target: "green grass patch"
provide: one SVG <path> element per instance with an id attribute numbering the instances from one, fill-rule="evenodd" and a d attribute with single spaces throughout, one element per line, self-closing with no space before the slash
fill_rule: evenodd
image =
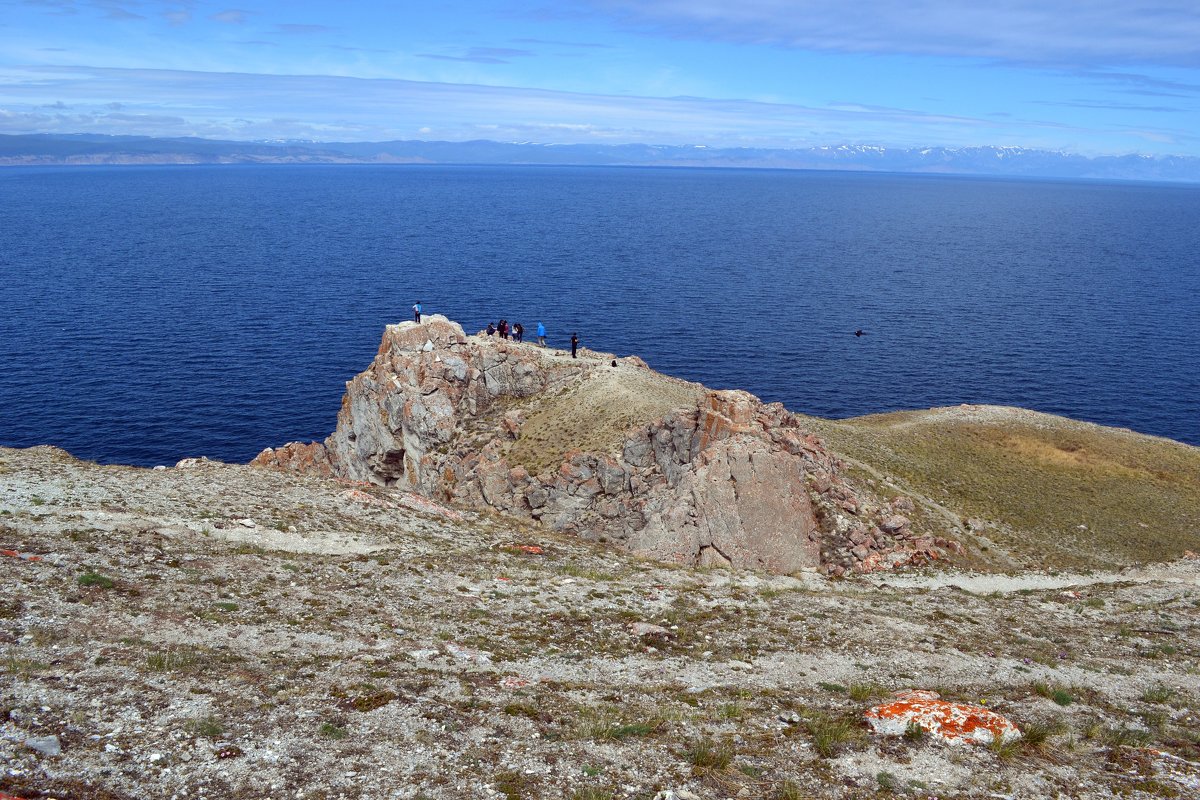
<path id="1" fill-rule="evenodd" d="M 82 587 L 97 587 L 103 589 L 110 589 L 114 587 L 115 583 L 112 579 L 100 574 L 93 572 L 89 572 L 80 576 L 77 580 L 78 585 Z"/>

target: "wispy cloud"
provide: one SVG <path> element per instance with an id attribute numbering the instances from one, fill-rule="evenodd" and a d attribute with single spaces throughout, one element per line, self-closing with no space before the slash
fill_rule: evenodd
<path id="1" fill-rule="evenodd" d="M 491 64 L 509 64 L 515 58 L 529 57 L 535 55 L 532 51 L 519 49 L 486 47 L 471 47 L 459 55 L 421 53 L 416 55 L 421 58 L 439 60 L 469 62 Z"/>
<path id="2" fill-rule="evenodd" d="M 238 9 L 229 9 L 209 15 L 209 19 L 220 23 L 236 25 L 244 24 L 248 18 L 249 12 Z"/>
<path id="3" fill-rule="evenodd" d="M 1115 103 L 1109 103 L 1097 101 L 1076 100 L 1074 101 L 1031 101 L 1034 105 L 1119 111 L 1130 111 L 1160 113 L 1184 113 L 1185 109 L 1172 106 L 1153 106 Z"/>
<path id="4" fill-rule="evenodd" d="M 282 23 L 274 26 L 274 32 L 291 35 L 306 35 L 328 33 L 333 32 L 335 29 L 329 26 L 316 24 Z"/>
<path id="5" fill-rule="evenodd" d="M 100 131 L 112 110 L 93 105 L 98 97 L 142 110 L 150 135 L 180 135 L 178 128 L 187 126 L 194 134 L 240 138 L 246 135 L 247 118 L 263 136 L 278 119 L 291 136 L 304 125 L 307 138 L 377 139 L 412 138 L 424 127 L 435 137 L 451 140 L 480 137 L 563 142 L 596 141 L 666 143 L 683 141 L 712 145 L 793 146 L 847 141 L 907 145 L 986 143 L 988 137 L 1003 137 L 1010 123 L 980 117 L 937 115 L 903 109 L 849 104 L 834 108 L 725 99 L 618 96 L 504 87 L 395 80 L 124 69 L 50 67 L 0 71 L 0 106 L 16 112 L 30 99 L 50 94 L 79 109 L 91 109 L 87 131 Z M 64 122 L 55 116 L 52 131 L 78 122 L 78 116 Z M 113 123 L 120 130 L 128 128 L 128 114 Z M 172 120 L 164 129 L 157 119 Z"/>
<path id="6" fill-rule="evenodd" d="M 1076 70 L 1072 74 L 1097 85 L 1116 86 L 1127 93 L 1146 94 L 1154 94 L 1160 96 L 1186 97 L 1200 95 L 1200 83 L 1185 82 L 1156 77 L 1141 73 L 1106 70 Z"/>
<path id="7" fill-rule="evenodd" d="M 929 55 L 1077 65 L 1129 63 L 1200 65 L 1200 9 L 1193 0 L 1110 0 L 1081 3 L 1076 0 L 990 0 L 986 3 L 951 0 L 859 0 L 850 6 L 841 0 L 673 0 L 575 0 L 575 6 L 604 14 L 629 29 L 674 38 L 771 45 L 822 51 Z"/>
<path id="8" fill-rule="evenodd" d="M 550 40 L 531 38 L 518 38 L 511 40 L 516 44 L 528 44 L 587 49 L 614 49 L 613 45 L 599 43 Z"/>

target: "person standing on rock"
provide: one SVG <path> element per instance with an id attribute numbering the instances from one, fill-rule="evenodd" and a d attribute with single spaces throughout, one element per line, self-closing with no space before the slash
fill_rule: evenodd
<path id="1" fill-rule="evenodd" d="M 516 342 L 523 342 L 523 333 L 524 329 L 522 324 L 516 322 L 513 327 L 513 337 Z"/>
<path id="2" fill-rule="evenodd" d="M 577 358 L 577 350 L 579 341 L 577 333 L 572 333 L 571 342 L 571 354 L 572 358 Z"/>
<path id="3" fill-rule="evenodd" d="M 421 323 L 422 307 L 421 301 L 419 300 L 413 305 L 412 309 L 414 313 L 414 321 L 419 324 Z"/>
<path id="4" fill-rule="evenodd" d="M 508 338 L 509 329 L 507 320 L 501 319 L 498 324 L 498 332 L 501 338 L 507 340 Z"/>
<path id="5" fill-rule="evenodd" d="M 543 323 L 539 321 L 537 324 L 537 329 L 538 345 L 545 348 L 545 327 Z"/>

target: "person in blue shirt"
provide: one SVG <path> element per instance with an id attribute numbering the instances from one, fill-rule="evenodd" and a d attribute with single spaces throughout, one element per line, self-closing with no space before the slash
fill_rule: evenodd
<path id="1" fill-rule="evenodd" d="M 421 302 L 419 299 L 412 307 L 414 314 L 414 321 L 419 324 L 421 321 L 422 307 Z"/>
<path id="2" fill-rule="evenodd" d="M 541 322 L 537 322 L 537 332 L 538 342 L 539 346 L 545 347 L 545 325 Z"/>

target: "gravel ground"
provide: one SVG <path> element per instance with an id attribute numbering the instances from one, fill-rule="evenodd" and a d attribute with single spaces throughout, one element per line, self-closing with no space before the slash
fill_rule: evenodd
<path id="1" fill-rule="evenodd" d="M 1115 573 L 994 575 L 922 572 L 831 581 L 814 574 L 768 577 L 744 572 L 692 570 L 641 561 L 501 518 L 455 512 L 397 492 L 204 461 L 165 470 L 96 466 L 51 448 L 0 451 L 0 789 L 20 798 L 646 798 L 1074 797 L 1200 797 L 1200 584 L 1200 562 L 1192 558 Z M 928 736 L 874 737 L 861 716 L 895 690 L 934 689 L 949 699 L 984 705 L 1016 722 L 1026 738 L 991 747 L 947 746 Z"/>

